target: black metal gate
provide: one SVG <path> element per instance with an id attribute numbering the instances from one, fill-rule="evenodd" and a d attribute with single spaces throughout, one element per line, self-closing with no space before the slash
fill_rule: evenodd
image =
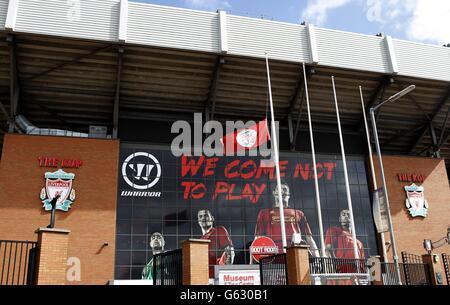
<path id="1" fill-rule="evenodd" d="M 404 283 L 407 285 L 431 285 L 431 277 L 429 271 L 429 266 L 425 263 L 423 263 L 422 257 L 418 255 L 410 254 L 405 252 L 401 252 L 403 264 L 402 264 L 404 275 Z"/>
<path id="2" fill-rule="evenodd" d="M 287 285 L 287 275 L 288 275 L 286 259 L 286 253 L 282 253 L 260 259 L 260 275 L 261 285 Z"/>
<path id="3" fill-rule="evenodd" d="M 168 251 L 163 253 L 157 254 L 153 256 L 153 285 L 183 285 L 182 268 L 182 249 L 175 249 L 177 250 Z"/>
<path id="4" fill-rule="evenodd" d="M 450 255 L 443 253 L 442 254 L 442 258 L 444 267 L 444 271 L 446 276 L 447 284 L 450 285 Z"/>
<path id="5" fill-rule="evenodd" d="M 30 285 L 34 284 L 37 248 L 37 242 L 4 240 L 0 240 L 0 285 Z"/>

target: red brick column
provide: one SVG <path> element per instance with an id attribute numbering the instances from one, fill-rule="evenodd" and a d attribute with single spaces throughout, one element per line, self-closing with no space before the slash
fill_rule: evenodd
<path id="1" fill-rule="evenodd" d="M 424 263 L 428 265 L 428 266 L 431 279 L 431 285 L 444 285 L 445 278 L 445 274 L 443 274 L 440 261 L 441 257 L 439 255 L 435 254 L 424 254 L 426 255 L 422 255 L 423 264 Z"/>
<path id="2" fill-rule="evenodd" d="M 309 264 L 309 251 L 308 253 L 309 246 L 301 245 L 299 246 L 293 246 L 288 248 L 286 253 L 287 267 L 287 281 L 288 285 L 311 285 L 311 280 Z"/>
<path id="3" fill-rule="evenodd" d="M 209 285 L 209 252 L 208 254 L 210 240 L 190 239 L 183 242 L 182 247 L 182 259 L 183 281 L 183 285 Z"/>
<path id="4" fill-rule="evenodd" d="M 34 232 L 38 234 L 38 243 L 37 266 L 35 282 L 38 285 L 64 285 L 66 281 L 66 275 L 68 251 L 68 241 L 70 230 L 62 229 L 39 228 Z"/>

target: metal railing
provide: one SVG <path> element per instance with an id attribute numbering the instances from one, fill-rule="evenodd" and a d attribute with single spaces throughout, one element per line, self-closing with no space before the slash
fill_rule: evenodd
<path id="1" fill-rule="evenodd" d="M 450 285 L 450 255 L 443 253 L 442 254 L 442 259 L 444 267 L 445 277 L 446 275 L 447 284 Z"/>
<path id="2" fill-rule="evenodd" d="M 396 270 L 395 263 L 388 263 L 382 262 L 381 264 L 381 268 L 382 280 L 384 285 L 398 285 L 399 282 L 398 277 Z M 406 285 L 406 281 L 405 276 L 404 267 L 402 263 L 399 263 L 401 282 L 402 283 Z"/>
<path id="3" fill-rule="evenodd" d="M 27 241 L 0 240 L 0 285 L 31 285 L 34 283 L 35 267 L 37 248 L 37 242 Z"/>
<path id="4" fill-rule="evenodd" d="M 261 285 L 287 285 L 287 279 L 288 273 L 286 259 L 286 253 L 281 253 L 271 256 L 266 257 L 260 259 L 260 275 Z"/>
<path id="5" fill-rule="evenodd" d="M 404 276 L 404 281 L 401 281 L 407 285 L 431 285 L 431 277 L 430 277 L 428 265 L 424 263 L 422 257 L 419 255 L 412 254 L 405 252 L 401 252 L 403 264 L 401 264 L 403 268 Z"/>
<path id="6" fill-rule="evenodd" d="M 310 273 L 313 274 L 340 274 L 347 273 L 345 274 L 353 273 L 351 274 L 359 273 L 364 274 L 368 273 L 368 268 L 365 259 L 350 259 L 340 258 L 318 257 L 309 257 Z"/>
<path id="7" fill-rule="evenodd" d="M 157 254 L 153 256 L 153 285 L 183 285 L 182 268 L 182 249 L 175 249 L 177 250 L 168 251 L 163 253 Z"/>

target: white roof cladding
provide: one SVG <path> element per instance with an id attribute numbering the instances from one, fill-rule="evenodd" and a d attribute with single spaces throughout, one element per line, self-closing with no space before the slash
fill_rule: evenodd
<path id="1" fill-rule="evenodd" d="M 228 44 L 228 54 L 262 58 L 265 58 L 266 51 L 270 58 L 284 61 L 305 62 L 310 62 L 309 48 L 307 35 L 305 26 L 244 17 L 233 16 L 229 15 L 227 20 Z"/>
<path id="2" fill-rule="evenodd" d="M 213 13 L 168 7 L 151 5 L 139 3 L 132 3 L 130 2 L 128 6 L 129 10 L 128 15 L 128 24 L 127 43 L 193 50 L 218 53 L 220 46 L 219 17 L 217 13 Z"/>
<path id="3" fill-rule="evenodd" d="M 8 7 L 8 2 L 7 0 L 4 0 L 0 1 L 0 30 L 4 30 L 5 29 L 5 25 L 7 13 Z"/>
<path id="4" fill-rule="evenodd" d="M 40 34 L 148 46 L 153 46 L 196 51 L 218 54 L 225 54 L 258 58 L 263 58 L 268 51 L 270 58 L 288 62 L 304 62 L 311 64 L 317 60 L 317 65 L 387 74 L 394 74 L 434 80 L 450 81 L 450 48 L 439 46 L 427 45 L 393 39 L 393 43 L 389 43 L 389 38 L 365 35 L 312 27 L 313 39 L 305 26 L 280 22 L 223 14 L 206 12 L 155 5 L 130 2 L 126 5 L 127 0 L 45 0 L 0 0 L 0 30 L 4 30 L 9 1 L 18 1 L 19 5 L 15 22 L 14 32 Z M 128 11 L 120 17 L 121 2 Z"/>
<path id="5" fill-rule="evenodd" d="M 16 24 L 14 31 L 19 32 L 59 36 L 106 41 L 117 41 L 118 37 L 120 9 L 120 0 L 82 0 L 78 1 L 56 0 L 19 0 L 19 6 Z"/>

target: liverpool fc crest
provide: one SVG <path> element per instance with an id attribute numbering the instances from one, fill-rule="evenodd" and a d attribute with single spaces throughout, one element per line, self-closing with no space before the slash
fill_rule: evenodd
<path id="1" fill-rule="evenodd" d="M 427 202 L 424 197 L 424 190 L 423 186 L 418 186 L 413 183 L 412 185 L 404 187 L 407 195 L 406 206 L 412 217 L 415 217 L 419 216 L 426 217 L 428 210 L 429 206 Z"/>
<path id="2" fill-rule="evenodd" d="M 54 172 L 45 172 L 45 187 L 41 189 L 40 198 L 42 200 L 43 206 L 46 211 L 50 211 L 52 208 L 50 201 L 57 195 L 59 194 L 60 196 L 56 203 L 56 209 L 66 211 L 70 208 L 72 203 L 75 199 L 75 191 L 72 187 L 72 183 L 75 176 L 75 174 L 71 173 L 67 173 L 60 169 Z"/>

